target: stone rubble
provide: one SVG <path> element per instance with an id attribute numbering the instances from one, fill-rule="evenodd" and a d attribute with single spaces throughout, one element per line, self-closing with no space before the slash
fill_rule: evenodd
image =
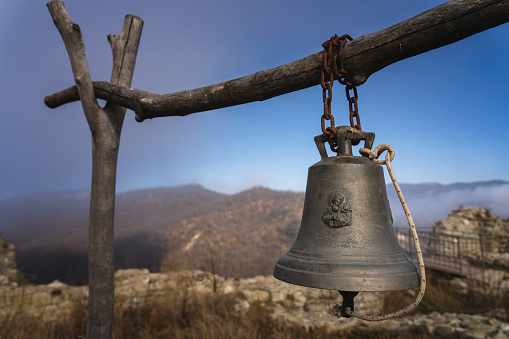
<path id="1" fill-rule="evenodd" d="M 259 276 L 247 279 L 227 279 L 200 271 L 185 271 L 162 273 L 151 273 L 146 269 L 130 269 L 116 271 L 115 278 L 116 307 L 135 306 L 149 300 L 185 291 L 195 293 L 212 293 L 215 281 L 217 293 L 234 293 L 239 300 L 233 309 L 238 312 L 246 312 L 255 304 L 270 306 L 272 319 L 279 323 L 296 325 L 310 331 L 320 328 L 330 332 L 346 330 L 358 327 L 374 331 L 404 331 L 425 328 L 426 332 L 433 336 L 456 335 L 460 338 L 509 338 L 509 324 L 488 316 L 445 313 L 433 313 L 426 315 L 415 313 L 405 317 L 378 322 L 367 322 L 354 318 L 336 318 L 331 311 L 334 304 L 341 303 L 341 298 L 336 291 L 321 290 L 297 286 L 282 282 L 270 276 Z M 57 281 L 46 285 L 0 286 L 0 317 L 10 314 L 20 314 L 40 317 L 46 321 L 52 321 L 69 314 L 75 305 L 85 305 L 88 297 L 88 286 L 70 286 Z M 360 293 L 355 299 L 357 311 L 367 314 L 380 314 L 383 306 L 383 293 Z"/>
<path id="2" fill-rule="evenodd" d="M 7 242 L 0 234 L 0 286 L 17 286 L 19 284 L 24 282 L 24 278 L 21 273 L 17 270 L 16 266 L 15 255 L 15 246 Z"/>
<path id="3" fill-rule="evenodd" d="M 491 212 L 485 208 L 479 207 L 467 207 L 454 210 L 449 214 L 447 218 L 435 223 L 433 230 L 437 232 L 453 235 L 470 235 L 478 238 L 480 233 L 482 240 L 482 250 L 480 241 L 475 249 L 471 245 L 462 247 L 462 255 L 464 258 L 477 259 L 482 259 L 489 267 L 499 269 L 509 269 L 509 220 L 501 218 L 496 214 Z"/>

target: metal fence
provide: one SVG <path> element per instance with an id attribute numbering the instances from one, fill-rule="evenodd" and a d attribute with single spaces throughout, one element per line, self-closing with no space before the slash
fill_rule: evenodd
<path id="1" fill-rule="evenodd" d="M 467 275 L 483 268 L 485 252 L 490 245 L 490 238 L 477 233 L 454 231 L 450 233 L 431 231 L 417 231 L 425 264 L 430 268 L 461 275 Z M 409 258 L 417 260 L 417 256 L 414 241 L 410 229 L 394 229 L 401 247 L 405 252 Z"/>

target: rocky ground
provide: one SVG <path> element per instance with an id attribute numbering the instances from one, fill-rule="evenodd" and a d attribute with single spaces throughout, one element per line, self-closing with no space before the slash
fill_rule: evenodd
<path id="1" fill-rule="evenodd" d="M 116 307 L 132 306 L 156 298 L 173 293 L 212 293 L 215 285 L 216 293 L 236 293 L 239 302 L 234 306 L 234 312 L 245 312 L 255 304 L 267 306 L 271 311 L 271 318 L 278 323 L 299 326 L 309 331 L 324 330 L 328 332 L 345 331 L 358 328 L 368 331 L 399 331 L 426 333 L 433 336 L 468 338 L 509 338 L 509 324 L 490 316 L 443 313 L 434 312 L 426 315 L 417 313 L 401 318 L 377 322 L 368 322 L 353 318 L 336 318 L 331 311 L 334 304 L 342 301 L 337 292 L 320 290 L 286 284 L 270 276 L 259 276 L 248 279 L 227 279 L 199 271 L 186 271 L 166 273 L 151 273 L 145 269 L 118 270 L 115 275 L 116 297 Z M 9 313 L 29 315 L 51 321 L 70 313 L 76 304 L 85 304 L 88 294 L 87 286 L 69 286 L 56 281 L 50 284 L 33 286 L 0 286 L 0 300 L 3 306 L 0 310 L 0 316 Z M 380 314 L 383 304 L 383 297 L 381 293 L 361 293 L 356 299 L 356 310 L 365 313 Z"/>

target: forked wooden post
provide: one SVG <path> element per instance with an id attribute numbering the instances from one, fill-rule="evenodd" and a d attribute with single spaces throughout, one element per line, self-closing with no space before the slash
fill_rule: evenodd
<path id="1" fill-rule="evenodd" d="M 143 23 L 141 19 L 130 15 L 126 17 L 122 31 L 118 36 L 109 35 L 109 39 L 113 52 L 113 70 L 110 82 L 92 82 L 89 72 L 81 33 L 78 25 L 72 22 L 61 1 L 52 1 L 47 5 L 66 46 L 70 58 L 76 85 L 45 98 L 46 105 L 52 108 L 80 99 L 92 134 L 92 149 L 93 159 L 89 232 L 89 297 L 87 339 L 111 338 L 112 332 L 114 301 L 113 242 L 116 170 L 120 136 L 126 108 L 135 110 L 137 120 L 166 116 L 184 115 L 266 99 L 319 84 L 323 51 L 285 65 L 222 83 L 192 90 L 160 95 L 130 88 Z M 393 63 L 452 43 L 509 21 L 509 0 L 452 0 L 403 22 L 375 33 L 362 36 L 347 44 L 344 51 L 344 65 L 356 85 L 363 84 L 370 75 Z M 106 108 L 100 108 L 95 97 L 107 100 Z M 343 34 L 349 32 L 330 32 Z M 322 41 L 329 37 L 321 37 Z"/>
<path id="2" fill-rule="evenodd" d="M 47 6 L 66 46 L 70 59 L 78 93 L 92 134 L 92 153 L 93 159 L 89 222 L 89 297 L 87 330 L 86 339 L 111 338 L 112 332 L 114 301 L 114 256 L 113 247 L 116 170 L 120 136 L 125 114 L 126 108 L 108 102 L 104 108 L 100 107 L 96 99 L 89 71 L 80 27 L 72 22 L 62 2 L 52 0 Z M 122 31 L 118 36 L 112 35 L 108 36 L 113 52 L 113 69 L 110 83 L 125 87 L 130 87 L 143 24 L 141 19 L 128 14 L 125 19 Z"/>

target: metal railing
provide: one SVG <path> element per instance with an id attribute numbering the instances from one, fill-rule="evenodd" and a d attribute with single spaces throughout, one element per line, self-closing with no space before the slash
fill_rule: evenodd
<path id="1" fill-rule="evenodd" d="M 430 268 L 461 275 L 466 275 L 484 267 L 484 257 L 486 249 L 490 246 L 491 239 L 481 234 L 475 233 L 456 231 L 446 232 L 436 232 L 435 230 L 428 231 L 417 231 L 425 264 Z M 394 229 L 401 247 L 409 258 L 417 260 L 414 241 L 410 229 Z"/>

